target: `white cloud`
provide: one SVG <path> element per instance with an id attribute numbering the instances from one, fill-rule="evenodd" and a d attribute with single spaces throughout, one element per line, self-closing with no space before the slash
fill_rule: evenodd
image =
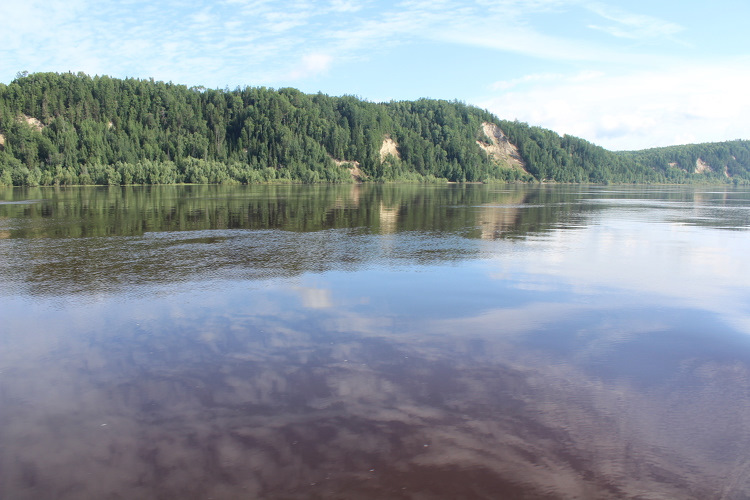
<path id="1" fill-rule="evenodd" d="M 635 149 L 689 142 L 698 138 L 702 141 L 716 141 L 750 136 L 750 126 L 746 118 L 750 112 L 750 98 L 746 90 L 750 84 L 750 67 L 745 60 L 716 61 L 713 65 L 677 65 L 657 70 L 639 70 L 624 74 L 589 73 L 584 79 L 578 74 L 572 77 L 555 79 L 533 75 L 519 79 L 515 85 L 495 85 L 498 90 L 511 89 L 479 104 L 505 119 L 517 119 L 552 129 L 558 132 L 578 136 L 612 149 Z"/>
<path id="2" fill-rule="evenodd" d="M 670 37 L 684 30 L 683 27 L 675 23 L 668 22 L 649 16 L 630 13 L 620 9 L 599 3 L 594 3 L 587 6 L 590 10 L 607 20 L 616 23 L 604 26 L 594 25 L 589 25 L 590 28 L 606 32 L 614 36 L 619 37 L 640 40 L 648 38 Z"/>
<path id="3" fill-rule="evenodd" d="M 499 81 L 490 85 L 490 89 L 494 91 L 506 91 L 524 85 L 547 82 L 552 83 L 564 81 L 571 82 L 582 82 L 595 79 L 604 75 L 599 71 L 584 71 L 571 76 L 569 76 L 559 73 L 540 73 L 525 75 L 521 77 L 510 80 Z"/>
<path id="4" fill-rule="evenodd" d="M 340 12 L 356 12 L 362 9 L 362 2 L 357 2 L 349 0 L 332 0 L 330 3 L 330 7 L 333 11 Z"/>
<path id="5" fill-rule="evenodd" d="M 304 66 L 307 71 L 314 73 L 318 73 L 326 71 L 330 68 L 333 59 L 330 55 L 318 53 L 310 54 L 304 57 L 303 60 Z"/>
<path id="6" fill-rule="evenodd" d="M 214 16 L 211 12 L 209 8 L 204 9 L 195 13 L 190 16 L 190 20 L 194 23 L 198 25 L 206 25 L 210 24 L 214 22 Z"/>
<path id="7" fill-rule="evenodd" d="M 177 80 L 187 76 L 189 84 L 239 84 L 250 64 L 256 73 L 301 78 L 325 72 L 333 59 L 340 61 L 368 58 L 374 51 L 383 52 L 419 39 L 473 46 L 549 59 L 574 61 L 585 60 L 609 61 L 613 59 L 611 51 L 577 41 L 558 38 L 535 28 L 523 17 L 533 13 L 569 7 L 570 3 L 557 0 L 482 2 L 458 2 L 451 0 L 436 2 L 411 1 L 373 7 L 371 3 L 335 0 L 322 5 L 306 1 L 277 2 L 229 0 L 216 4 L 201 2 L 179 5 L 135 1 L 128 4 L 95 4 L 85 0 L 76 2 L 33 3 L 24 7 L 12 6 L 8 18 L 21 26 L 21 33 L 8 31 L 4 46 L 18 49 L 22 39 L 36 41 L 36 46 L 25 60 L 32 70 L 44 70 L 51 60 L 69 65 L 67 69 L 78 70 L 77 60 L 102 61 L 96 73 L 121 74 Z M 218 64 L 199 72 L 216 81 L 195 81 L 196 69 L 185 67 L 185 61 L 197 56 L 213 58 Z M 331 59 L 304 59 L 301 68 L 294 55 L 308 51 L 311 44 Z M 161 48 L 166 44 L 183 48 L 180 52 L 169 51 L 170 60 L 164 60 Z M 157 66 L 169 74 L 158 75 L 137 73 Z M 139 47 L 138 54 L 122 50 L 122 46 Z M 23 20 L 35 20 L 25 33 Z"/>
<path id="8" fill-rule="evenodd" d="M 312 53 L 304 56 L 298 61 L 296 67 L 289 73 L 288 78 L 294 80 L 312 77 L 327 72 L 332 65 L 333 59 L 330 55 L 321 53 Z"/>

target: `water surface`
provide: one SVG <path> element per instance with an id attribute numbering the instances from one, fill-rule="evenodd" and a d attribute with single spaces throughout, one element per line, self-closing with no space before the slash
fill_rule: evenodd
<path id="1" fill-rule="evenodd" d="M 414 498 L 651 498 L 742 499 L 750 496 L 750 191 L 725 187 L 303 186 L 17 189 L 0 191 L 0 499 L 197 498 Z"/>

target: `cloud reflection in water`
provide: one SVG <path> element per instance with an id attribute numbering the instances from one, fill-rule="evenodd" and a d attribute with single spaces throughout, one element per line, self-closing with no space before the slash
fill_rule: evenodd
<path id="1" fill-rule="evenodd" d="M 743 234 L 686 223 L 669 202 L 646 210 L 634 203 L 594 203 L 579 197 L 561 207 L 553 223 L 539 222 L 550 203 L 527 204 L 515 190 L 503 203 L 443 203 L 422 213 L 398 201 L 361 206 L 391 207 L 378 228 L 340 227 L 297 232 L 272 228 L 203 228 L 111 237 L 7 238 L 0 247 L 5 288 L 0 310 L 0 497 L 7 498 L 594 498 L 743 498 L 750 496 L 750 355 Z M 352 202 L 325 217 L 351 217 Z"/>

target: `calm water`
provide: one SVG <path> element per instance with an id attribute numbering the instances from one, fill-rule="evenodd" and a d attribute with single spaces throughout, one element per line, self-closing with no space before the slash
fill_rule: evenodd
<path id="1" fill-rule="evenodd" d="M 0 190 L 0 499 L 315 499 L 632 498 L 655 499 L 748 499 L 750 489 L 750 191 L 721 187 L 491 187 L 481 186 L 201 187 Z"/>

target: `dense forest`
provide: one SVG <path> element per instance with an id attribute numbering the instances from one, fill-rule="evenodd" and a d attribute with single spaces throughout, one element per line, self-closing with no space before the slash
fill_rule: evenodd
<path id="1" fill-rule="evenodd" d="M 468 182 L 521 181 L 610 183 L 693 182 L 697 180 L 750 182 L 750 142 L 739 141 L 619 153 L 611 152 L 580 139 L 521 123 L 500 120 L 488 112 L 456 101 L 427 100 L 374 103 L 351 96 L 308 95 L 291 88 L 274 89 L 255 87 L 220 90 L 129 78 L 124 79 L 78 74 L 37 73 L 20 75 L 8 85 L 0 84 L 0 185 L 141 184 L 299 182 L 304 183 L 370 181 L 439 181 Z M 489 152 L 501 141 L 506 141 L 505 154 Z M 488 124 L 499 127 L 500 135 L 487 136 Z"/>
<path id="2" fill-rule="evenodd" d="M 682 145 L 619 153 L 624 157 L 654 169 L 664 176 L 666 182 L 675 183 L 681 183 L 702 180 L 718 182 L 750 183 L 750 140 L 735 140 L 725 142 Z"/>

